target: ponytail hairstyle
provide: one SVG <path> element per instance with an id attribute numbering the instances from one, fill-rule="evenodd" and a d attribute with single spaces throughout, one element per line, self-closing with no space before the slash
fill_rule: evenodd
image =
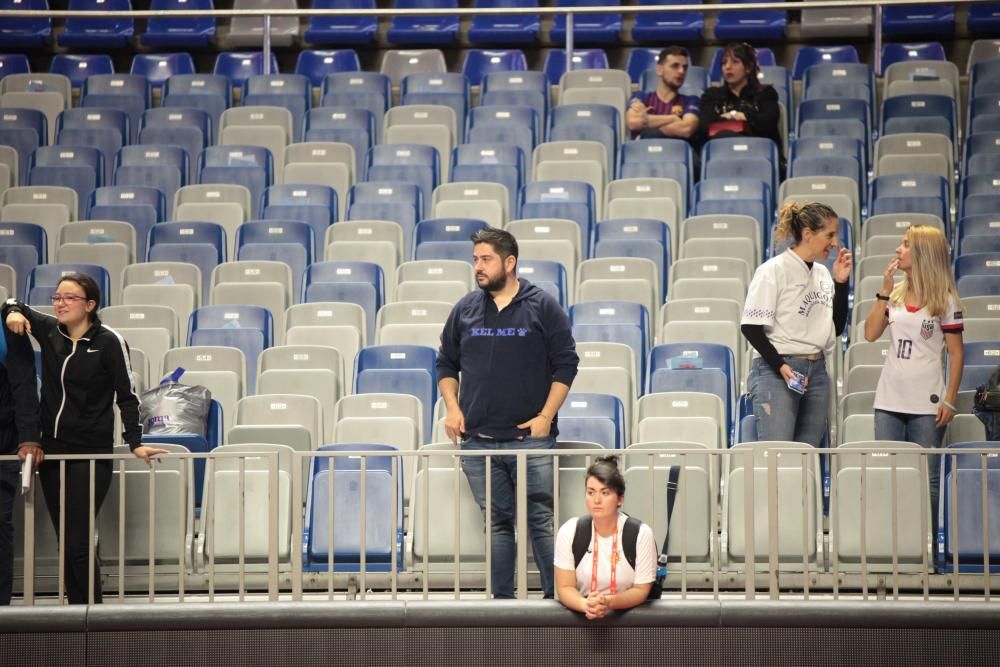
<path id="1" fill-rule="evenodd" d="M 589 467 L 586 472 L 585 480 L 593 477 L 606 487 L 612 490 L 620 497 L 625 496 L 625 483 L 624 478 L 618 467 L 618 457 L 614 456 L 604 456 L 596 459 Z"/>
<path id="2" fill-rule="evenodd" d="M 918 302 L 926 307 L 931 317 L 944 317 L 952 301 L 958 308 L 962 308 L 952 270 L 948 245 L 944 234 L 935 227 L 917 224 L 910 227 L 904 235 L 903 243 L 908 243 L 910 252 L 911 266 L 909 274 L 895 286 L 890 296 L 891 303 L 898 306 L 903 305 L 908 293 L 912 292 Z"/>
<path id="3" fill-rule="evenodd" d="M 793 239 L 795 247 L 801 243 L 804 229 L 808 229 L 815 233 L 819 232 L 830 218 L 840 219 L 834 210 L 825 204 L 813 202 L 788 201 L 780 207 L 775 233 L 776 239 Z"/>

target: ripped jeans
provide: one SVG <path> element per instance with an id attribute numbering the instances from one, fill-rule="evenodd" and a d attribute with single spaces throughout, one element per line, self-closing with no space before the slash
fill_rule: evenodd
<path id="1" fill-rule="evenodd" d="M 786 362 L 790 367 L 808 378 L 807 390 L 803 395 L 790 390 L 782 377 L 771 368 L 761 357 L 753 359 L 748 384 L 755 417 L 758 441 L 792 441 L 806 443 L 817 447 L 821 445 L 827 426 L 829 390 L 829 382 L 824 359 L 813 361 L 807 359 L 785 358 Z"/>

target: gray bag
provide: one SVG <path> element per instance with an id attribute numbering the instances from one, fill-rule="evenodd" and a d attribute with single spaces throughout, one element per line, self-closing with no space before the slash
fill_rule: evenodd
<path id="1" fill-rule="evenodd" d="M 208 416 L 211 404 L 211 393 L 206 387 L 185 385 L 177 382 L 184 371 L 179 367 L 175 372 L 163 380 L 160 385 L 143 393 L 140 398 L 140 416 L 144 435 L 165 435 L 190 434 L 206 436 Z"/>

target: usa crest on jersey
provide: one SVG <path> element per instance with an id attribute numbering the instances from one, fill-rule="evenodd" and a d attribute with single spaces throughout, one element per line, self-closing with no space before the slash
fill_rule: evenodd
<path id="1" fill-rule="evenodd" d="M 933 336 L 934 330 L 934 320 L 923 320 L 921 327 L 920 334 L 923 339 L 929 339 Z"/>

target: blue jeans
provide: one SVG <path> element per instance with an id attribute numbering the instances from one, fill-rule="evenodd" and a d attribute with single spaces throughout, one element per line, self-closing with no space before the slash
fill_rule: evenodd
<path id="1" fill-rule="evenodd" d="M 819 447 L 823 441 L 827 424 L 828 413 L 829 383 L 824 360 L 811 361 L 806 359 L 786 358 L 786 363 L 794 370 L 808 377 L 806 393 L 800 394 L 788 388 L 784 379 L 761 358 L 753 359 L 748 385 L 756 421 L 758 439 L 762 441 L 792 441 L 805 443 Z"/>
<path id="2" fill-rule="evenodd" d="M 923 415 L 900 413 L 876 409 L 874 416 L 874 432 L 876 440 L 886 440 L 912 442 L 929 449 L 936 449 L 941 447 L 946 427 L 937 427 L 935 414 Z M 928 456 L 927 463 L 929 478 L 932 523 L 936 531 L 939 492 L 940 456 Z"/>
<path id="3" fill-rule="evenodd" d="M 516 456 L 492 456 L 491 461 L 491 520 L 492 524 L 491 555 L 491 576 L 492 592 L 495 598 L 514 598 L 515 542 Z M 553 515 L 553 474 L 552 457 L 545 455 L 527 456 L 527 522 L 532 541 L 534 559 L 539 569 L 543 593 L 546 598 L 553 598 L 554 558 Z M 498 441 L 473 437 L 463 442 L 462 449 L 471 451 L 482 450 L 498 450 L 555 449 L 555 437 L 548 436 L 544 438 L 527 438 L 522 441 L 516 440 Z M 486 456 L 462 457 L 462 466 L 468 480 L 474 497 L 485 514 L 486 506 Z"/>

